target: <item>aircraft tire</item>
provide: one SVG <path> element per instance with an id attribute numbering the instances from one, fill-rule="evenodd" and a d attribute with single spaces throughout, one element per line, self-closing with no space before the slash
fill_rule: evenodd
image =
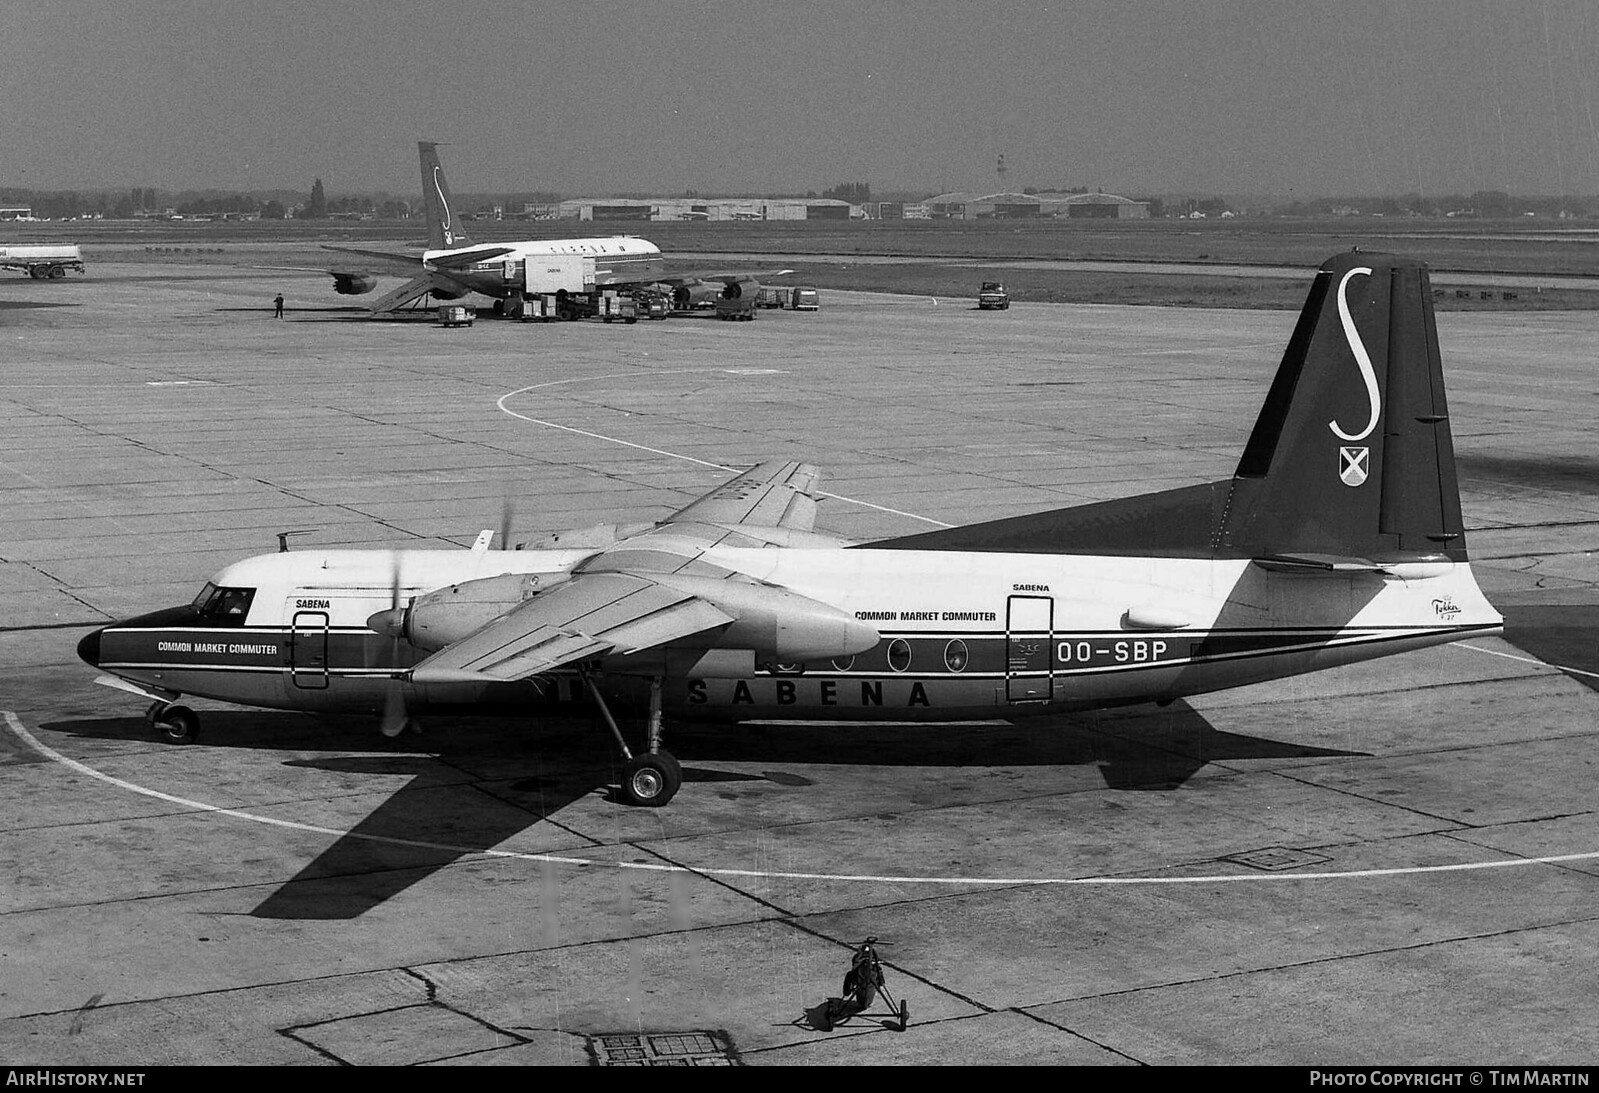
<path id="1" fill-rule="evenodd" d="M 197 738 L 199 731 L 199 719 L 197 714 L 188 707 L 180 705 L 172 705 L 164 709 L 154 723 L 157 731 L 165 742 L 176 745 L 193 743 Z"/>
<path id="2" fill-rule="evenodd" d="M 675 758 L 665 751 L 637 755 L 624 766 L 622 781 L 622 794 L 630 804 L 645 807 L 659 807 L 668 803 L 681 786 L 682 776 L 681 768 Z"/>

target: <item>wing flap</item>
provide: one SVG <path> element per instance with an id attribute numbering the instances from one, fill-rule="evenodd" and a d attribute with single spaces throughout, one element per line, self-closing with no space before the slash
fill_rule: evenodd
<path id="1" fill-rule="evenodd" d="M 722 485 L 668 518 L 667 523 L 680 522 L 786 528 L 807 532 L 813 528 L 817 509 L 816 487 L 821 475 L 814 465 L 796 462 L 769 461 L 758 465 Z"/>
<path id="2" fill-rule="evenodd" d="M 734 617 L 694 596 L 630 574 L 604 573 L 582 575 L 518 606 L 487 625 L 425 659 L 412 670 L 411 679 L 418 683 L 514 681 L 531 677 L 575 661 L 612 652 L 632 653 L 731 623 Z"/>

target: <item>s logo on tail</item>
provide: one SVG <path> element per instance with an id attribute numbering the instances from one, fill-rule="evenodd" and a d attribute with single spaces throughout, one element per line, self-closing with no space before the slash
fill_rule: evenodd
<path id="1" fill-rule="evenodd" d="M 445 246 L 454 246 L 454 238 L 452 220 L 452 212 L 439 181 L 441 167 L 435 165 L 432 170 L 432 182 L 439 201 L 442 212 L 442 227 Z"/>
<path id="2" fill-rule="evenodd" d="M 1348 270 L 1338 284 L 1337 298 L 1339 315 L 1347 342 L 1361 372 L 1367 391 L 1370 407 L 1370 418 L 1364 429 L 1356 435 L 1344 431 L 1335 419 L 1327 423 L 1331 431 L 1342 440 L 1352 442 L 1363 440 L 1373 432 L 1380 416 L 1381 402 L 1373 366 L 1349 311 L 1346 294 L 1348 282 L 1356 275 L 1372 276 L 1373 270 L 1369 267 L 1358 267 Z M 1360 477 L 1363 482 L 1365 476 L 1362 472 Z"/>

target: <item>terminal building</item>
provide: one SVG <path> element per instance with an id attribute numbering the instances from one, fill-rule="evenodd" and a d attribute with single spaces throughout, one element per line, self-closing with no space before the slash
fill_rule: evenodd
<path id="1" fill-rule="evenodd" d="M 742 221 L 847 220 L 852 218 L 852 205 L 837 199 L 805 198 L 667 198 L 633 199 L 605 198 L 567 200 L 540 210 L 528 209 L 530 215 L 587 221 Z"/>
<path id="2" fill-rule="evenodd" d="M 1027 219 L 1050 218 L 1086 219 L 1148 219 L 1149 203 L 1105 193 L 999 193 L 982 195 L 970 193 L 954 192 L 931 197 L 925 201 L 932 219 Z"/>
<path id="3" fill-rule="evenodd" d="M 546 205 L 524 205 L 523 218 L 610 222 L 727 221 L 773 221 L 879 219 L 938 220 L 1092 218 L 1117 219 L 1148 219 L 1149 203 L 1105 193 L 1004 193 L 982 194 L 957 192 L 938 195 L 919 202 L 869 202 L 862 206 L 827 198 L 579 198 Z"/>

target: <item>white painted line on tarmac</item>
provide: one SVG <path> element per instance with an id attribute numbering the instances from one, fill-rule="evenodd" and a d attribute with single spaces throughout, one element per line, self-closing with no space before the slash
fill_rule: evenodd
<path id="1" fill-rule="evenodd" d="M 516 396 L 551 387 L 616 378 L 639 378 L 642 374 L 651 376 L 711 372 L 738 375 L 782 374 L 782 370 L 772 369 L 706 368 L 666 370 L 652 373 L 627 372 L 565 379 L 532 385 L 508 392 L 497 399 L 497 406 L 503 412 L 520 420 L 601 441 L 615 444 L 661 456 L 737 474 L 738 469 L 693 457 L 522 414 L 509 408 L 505 403 Z M 928 517 L 822 490 L 821 496 L 946 528 L 954 525 Z"/>
<path id="2" fill-rule="evenodd" d="M 1462 872 L 1535 865 L 1551 865 L 1599 858 L 1599 851 L 1441 865 L 1321 872 L 1228 874 L 1169 877 L 995 877 L 844 874 L 684 866 L 529 853 L 463 846 L 345 831 L 218 806 L 144 787 L 99 771 L 51 748 L 32 735 L 13 711 L 1 711 L 13 733 L 39 753 L 73 771 L 115 787 L 189 809 L 302 832 L 419 849 L 444 851 L 461 857 L 480 856 L 582 867 L 605 867 L 633 871 L 742 879 L 911 884 L 969 887 L 1028 886 L 1130 886 L 1348 880 Z"/>
<path id="3" fill-rule="evenodd" d="M 1555 665 L 1536 658 L 1516 655 L 1500 651 L 1488 649 L 1462 642 L 1452 643 L 1463 649 L 1500 657 L 1555 670 L 1591 678 L 1599 679 L 1599 673 L 1566 666 Z"/>

